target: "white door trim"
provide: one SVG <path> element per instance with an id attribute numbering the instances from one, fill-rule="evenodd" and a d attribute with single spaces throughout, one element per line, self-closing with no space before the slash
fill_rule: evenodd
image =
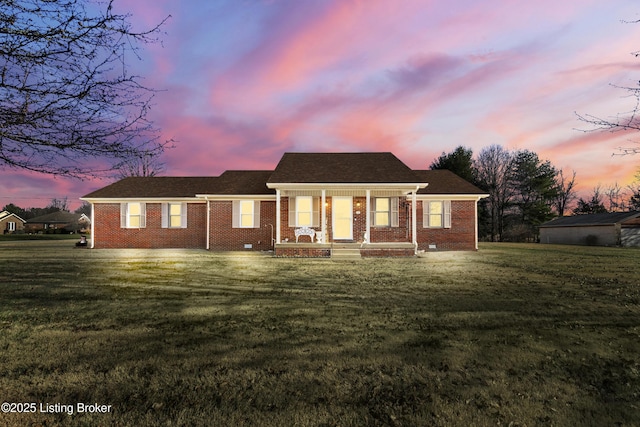
<path id="1" fill-rule="evenodd" d="M 353 240 L 353 196 L 334 196 L 332 199 L 332 230 L 333 240 Z M 337 220 L 342 221 L 349 220 L 349 235 L 336 235 L 336 229 L 337 231 L 336 222 Z M 348 201 L 349 208 L 348 209 L 348 213 L 342 212 L 337 212 L 336 206 L 340 203 L 336 203 L 336 201 Z"/>

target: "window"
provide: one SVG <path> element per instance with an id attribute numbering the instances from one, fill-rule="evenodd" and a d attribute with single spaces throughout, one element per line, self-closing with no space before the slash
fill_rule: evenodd
<path id="1" fill-rule="evenodd" d="M 377 227 L 399 227 L 399 201 L 398 197 L 384 198 L 377 197 L 372 200 L 372 211 L 371 209 L 372 224 Z"/>
<path id="2" fill-rule="evenodd" d="M 237 200 L 233 202 L 233 208 L 232 228 L 260 228 L 260 202 L 252 200 Z"/>
<path id="3" fill-rule="evenodd" d="M 320 197 L 304 196 L 294 196 L 288 198 L 288 227 L 320 227 Z"/>
<path id="4" fill-rule="evenodd" d="M 16 231 L 16 222 L 8 222 L 8 226 L 7 230 L 10 232 Z"/>
<path id="5" fill-rule="evenodd" d="M 375 198 L 374 225 L 376 226 L 390 226 L 390 203 L 389 198 Z"/>
<path id="6" fill-rule="evenodd" d="M 438 228 L 442 227 L 443 223 L 442 219 L 443 211 L 443 203 L 440 201 L 433 201 L 429 203 L 429 226 L 431 227 Z"/>
<path id="7" fill-rule="evenodd" d="M 169 221 L 169 227 L 175 228 L 177 227 L 181 227 L 182 223 L 182 203 L 170 203 L 168 207 Z"/>
<path id="8" fill-rule="evenodd" d="M 162 228 L 187 228 L 187 204 L 185 203 L 171 202 L 173 203 L 163 203 L 161 208 L 162 216 L 161 220 L 162 222 Z"/>
<path id="9" fill-rule="evenodd" d="M 121 203 L 121 228 L 144 228 L 146 225 L 146 207 L 144 203 L 138 202 L 132 202 L 128 203 Z"/>
<path id="10" fill-rule="evenodd" d="M 239 224 L 241 228 L 253 228 L 254 202 L 252 201 L 240 201 L 240 224 Z"/>
<path id="11" fill-rule="evenodd" d="M 313 208 L 312 197 L 308 196 L 301 196 L 296 198 L 296 227 L 312 227 Z"/>
<path id="12" fill-rule="evenodd" d="M 431 201 L 423 200 L 423 227 L 428 228 L 451 228 L 451 202 L 447 200 L 443 201 Z"/>

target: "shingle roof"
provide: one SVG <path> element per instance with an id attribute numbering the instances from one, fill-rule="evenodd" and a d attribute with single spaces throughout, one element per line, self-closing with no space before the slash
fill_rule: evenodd
<path id="1" fill-rule="evenodd" d="M 416 170 L 415 173 L 420 177 L 420 181 L 429 183 L 427 187 L 419 190 L 417 194 L 475 194 L 479 195 L 487 193 L 449 170 L 440 169 L 438 170 Z"/>
<path id="2" fill-rule="evenodd" d="M 448 170 L 412 170 L 389 151 L 382 153 L 285 153 L 275 170 L 234 170 L 226 171 L 218 177 L 129 177 L 92 192 L 82 197 L 83 199 L 180 198 L 193 198 L 197 195 L 275 195 L 275 190 L 268 188 L 266 184 L 291 183 L 341 183 L 372 184 L 379 183 L 408 184 L 429 183 L 426 188 L 419 190 L 419 194 L 465 194 L 480 195 L 486 193 Z"/>
<path id="3" fill-rule="evenodd" d="M 27 223 L 32 224 L 60 224 L 77 223 L 83 215 L 81 214 L 77 214 L 64 211 L 59 211 L 48 214 L 32 218 L 26 221 Z"/>
<path id="4" fill-rule="evenodd" d="M 208 194 L 215 191 L 218 177 L 128 177 L 88 194 L 82 197 L 87 199 L 96 198 L 149 198 L 172 197 L 195 197 L 196 194 Z"/>
<path id="5" fill-rule="evenodd" d="M 613 213 L 604 213 L 566 216 L 557 218 L 540 225 L 541 228 L 546 227 L 560 227 L 583 226 L 606 225 L 612 225 L 630 220 L 635 218 L 640 217 L 640 212 L 615 212 Z"/>
<path id="6" fill-rule="evenodd" d="M 227 194 L 250 195 L 275 194 L 275 190 L 267 188 L 266 183 L 273 171 L 257 170 L 253 171 L 239 170 L 226 171 L 217 179 L 216 187 L 213 192 L 196 194 L 218 194 L 229 195 Z"/>
<path id="7" fill-rule="evenodd" d="M 272 184 L 279 183 L 416 183 L 420 182 L 414 172 L 394 155 L 389 152 L 380 152 L 370 153 L 285 153 L 267 182 Z"/>
<path id="8" fill-rule="evenodd" d="M 166 198 L 170 197 L 181 198 L 187 198 L 202 194 L 275 194 L 275 191 L 266 188 L 266 181 L 273 171 L 227 171 L 218 177 L 132 177 L 126 178 L 88 194 L 82 197 L 87 199 L 116 198 Z"/>

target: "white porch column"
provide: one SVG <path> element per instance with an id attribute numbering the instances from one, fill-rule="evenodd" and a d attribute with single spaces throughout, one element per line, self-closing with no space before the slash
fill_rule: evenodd
<path id="1" fill-rule="evenodd" d="M 417 191 L 416 189 L 412 194 L 412 219 L 411 223 L 412 231 L 412 243 L 417 246 L 417 217 L 416 219 L 417 211 L 417 199 L 416 195 Z"/>
<path id="2" fill-rule="evenodd" d="M 276 241 L 275 243 L 277 244 L 281 242 L 281 224 L 280 226 L 281 220 L 281 193 L 279 189 L 276 189 Z"/>
<path id="3" fill-rule="evenodd" d="M 371 197 L 370 191 L 368 188 L 366 191 L 366 202 L 365 200 L 366 207 L 365 212 L 366 210 L 366 216 L 365 221 L 366 225 L 365 234 L 366 238 L 365 241 L 370 244 L 371 240 L 370 230 L 371 224 L 371 205 L 370 201 Z"/>
<path id="4" fill-rule="evenodd" d="M 326 217 L 326 190 L 322 188 L 321 199 L 321 212 L 320 219 L 321 223 L 322 243 L 327 243 Z"/>

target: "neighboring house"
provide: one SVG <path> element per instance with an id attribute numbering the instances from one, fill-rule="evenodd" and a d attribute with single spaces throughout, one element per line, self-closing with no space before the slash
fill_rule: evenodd
<path id="1" fill-rule="evenodd" d="M 127 178 L 86 195 L 81 199 L 92 203 L 92 248 L 202 248 L 213 250 L 274 250 L 277 256 L 331 256 L 339 246 L 355 248 L 364 256 L 413 255 L 422 250 L 477 250 L 477 201 L 486 196 L 481 190 L 449 171 L 413 171 L 391 153 L 285 153 L 275 170 L 241 171 L 227 171 L 217 177 L 137 177 Z"/>
<path id="2" fill-rule="evenodd" d="M 0 231 L 4 234 L 8 234 L 21 233 L 24 229 L 24 225 L 26 221 L 17 215 L 5 210 L 0 212 Z"/>
<path id="3" fill-rule="evenodd" d="M 640 212 L 616 212 L 614 213 L 603 213 L 560 217 L 540 225 L 540 243 L 609 246 L 640 246 Z"/>
<path id="4" fill-rule="evenodd" d="M 59 211 L 26 220 L 25 231 L 32 233 L 36 232 L 55 233 L 61 233 L 82 232 L 88 230 L 90 227 L 90 219 L 84 214 L 77 214 L 64 211 Z"/>

